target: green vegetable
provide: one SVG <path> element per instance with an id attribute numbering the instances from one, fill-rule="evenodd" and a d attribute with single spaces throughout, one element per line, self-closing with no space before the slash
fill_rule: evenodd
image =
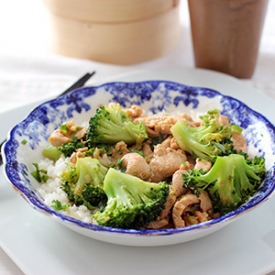
<path id="1" fill-rule="evenodd" d="M 62 188 L 68 195 L 70 201 L 78 205 L 84 205 L 91 209 L 101 205 L 105 204 L 106 200 L 106 196 L 103 190 L 103 181 L 108 169 L 101 165 L 99 161 L 90 157 L 85 157 L 83 158 L 78 158 L 75 166 L 69 165 L 65 171 L 61 175 L 61 180 L 63 181 Z"/>
<path id="2" fill-rule="evenodd" d="M 21 141 L 22 146 L 23 145 L 26 145 L 28 141 L 25 139 Z"/>
<path id="3" fill-rule="evenodd" d="M 169 190 L 168 184 L 164 182 L 157 183 L 147 182 L 140 179 L 134 176 L 126 174 L 112 168 L 110 168 L 105 176 L 103 189 L 108 198 L 106 206 L 103 211 L 98 211 L 92 217 L 97 221 L 99 225 L 117 228 L 136 228 L 136 229 L 145 227 L 148 223 L 155 220 L 163 209 L 164 209 Z"/>
<path id="4" fill-rule="evenodd" d="M 120 141 L 124 141 L 125 143 L 130 145 L 135 144 L 140 144 L 148 138 L 145 125 L 141 122 L 134 123 L 132 120 L 119 104 L 111 104 L 107 106 L 102 106 L 97 109 L 95 115 L 90 118 L 89 122 L 89 126 L 86 135 L 89 147 L 93 147 L 95 143 L 96 144 L 101 143 L 110 144 L 114 144 Z"/>
<path id="5" fill-rule="evenodd" d="M 106 205 L 107 198 L 102 188 L 88 184 L 85 184 L 83 191 L 80 195 L 75 194 L 74 192 L 73 185 L 72 185 L 67 182 L 66 182 L 61 185 L 62 190 L 66 192 L 68 196 L 69 200 L 77 206 L 83 205 L 87 207 L 89 210 L 93 210 L 97 208 L 101 209 L 102 208 Z"/>
<path id="6" fill-rule="evenodd" d="M 58 211 L 66 209 L 68 206 L 67 204 L 63 204 L 58 200 L 53 200 L 51 206 L 54 210 Z"/>
<path id="7" fill-rule="evenodd" d="M 67 126 L 67 122 L 66 122 L 62 124 L 61 124 L 59 128 L 61 132 L 63 132 L 65 134 L 69 133 L 70 131 Z"/>
<path id="8" fill-rule="evenodd" d="M 230 126 L 221 124 L 219 121 L 220 112 L 216 109 L 208 111 L 205 115 L 200 117 L 202 121 L 201 125 L 197 127 L 193 127 L 183 123 L 179 121 L 171 127 L 172 134 L 175 138 L 181 149 L 188 152 L 195 157 L 201 158 L 207 160 L 213 161 L 218 155 L 227 155 L 235 152 L 231 138 L 232 134 L 232 130 Z"/>
<path id="9" fill-rule="evenodd" d="M 86 146 L 83 142 L 75 137 L 73 137 L 71 142 L 69 142 L 58 147 L 58 151 L 60 151 L 65 157 L 69 157 L 78 149 L 82 148 Z"/>
<path id="10" fill-rule="evenodd" d="M 48 146 L 42 151 L 42 155 L 47 158 L 51 160 L 56 161 L 59 159 L 62 154 L 62 152 L 56 147 L 50 145 Z"/>
<path id="11" fill-rule="evenodd" d="M 243 129 L 240 127 L 236 125 L 231 125 L 231 129 L 234 131 L 241 133 Z"/>
<path id="12" fill-rule="evenodd" d="M 38 163 L 33 163 L 34 168 L 35 166 L 35 171 L 31 172 L 31 174 L 39 183 L 43 183 L 48 182 L 46 181 L 50 178 L 49 177 L 47 174 L 47 170 L 43 169 L 40 169 Z"/>
<path id="13" fill-rule="evenodd" d="M 213 202 L 214 210 L 223 214 L 235 209 L 248 200 L 256 191 L 261 183 L 266 171 L 265 166 L 265 159 L 257 157 L 251 160 L 247 160 L 244 155 L 236 154 L 232 154 L 228 156 L 218 156 L 211 169 L 206 173 L 201 170 L 192 170 L 189 172 L 183 174 L 184 183 L 183 187 L 190 188 L 196 193 L 199 193 L 201 189 L 207 190 Z"/>

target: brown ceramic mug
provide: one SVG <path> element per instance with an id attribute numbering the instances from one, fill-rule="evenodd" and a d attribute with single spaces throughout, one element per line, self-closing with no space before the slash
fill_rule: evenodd
<path id="1" fill-rule="evenodd" d="M 250 78 L 254 72 L 257 60 L 262 31 L 265 18 L 268 0 L 188 0 L 192 34 L 193 46 L 195 62 L 196 67 L 211 69 L 229 74 L 239 78 Z"/>

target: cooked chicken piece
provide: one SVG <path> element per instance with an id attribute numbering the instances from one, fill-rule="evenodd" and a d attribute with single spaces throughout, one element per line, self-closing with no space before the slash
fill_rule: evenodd
<path id="1" fill-rule="evenodd" d="M 77 158 L 83 157 L 83 152 L 84 154 L 87 150 L 88 152 L 88 147 L 82 147 L 84 148 L 80 148 L 76 150 L 77 151 L 73 153 L 70 158 L 70 162 L 71 164 L 75 164 L 77 160 Z"/>
<path id="2" fill-rule="evenodd" d="M 52 145 L 57 147 L 72 141 L 72 138 L 65 135 L 64 134 L 60 129 L 56 129 L 51 135 L 50 134 L 49 141 Z"/>
<path id="3" fill-rule="evenodd" d="M 168 148 L 170 148 L 176 150 L 180 149 L 180 148 L 174 137 L 171 135 L 170 135 L 161 143 L 163 147 Z"/>
<path id="4" fill-rule="evenodd" d="M 169 135 L 166 139 L 162 141 L 161 145 L 165 148 L 170 148 L 170 147 L 172 136 Z"/>
<path id="5" fill-rule="evenodd" d="M 151 171 L 149 166 L 145 159 L 139 154 L 137 153 L 127 153 L 129 154 L 125 154 L 122 158 L 122 166 L 125 167 L 126 167 L 126 173 L 140 178 L 141 179 L 145 180 L 151 177 Z"/>
<path id="6" fill-rule="evenodd" d="M 149 136 L 154 137 L 160 136 L 158 135 L 160 134 L 171 134 L 170 129 L 177 121 L 181 121 L 190 125 L 197 125 L 197 122 L 194 122 L 190 115 L 185 114 L 181 114 L 179 115 L 155 115 L 137 118 L 137 120 L 141 120 L 145 125 Z"/>
<path id="7" fill-rule="evenodd" d="M 145 142 L 144 142 L 142 146 L 142 150 L 144 154 L 145 158 L 148 162 L 152 159 L 153 155 L 153 152 L 151 148 L 149 143 Z"/>
<path id="8" fill-rule="evenodd" d="M 76 138 L 81 139 L 85 136 L 86 132 L 86 128 L 81 126 L 78 126 L 74 124 L 73 120 L 69 120 L 71 121 L 66 122 L 66 131 L 63 131 L 63 130 L 59 128 L 54 131 L 53 132 L 50 136 L 49 138 L 49 142 L 54 146 L 60 146 L 67 143 L 72 141 L 72 137 L 78 137 Z"/>
<path id="9" fill-rule="evenodd" d="M 188 191 L 187 189 L 183 187 L 183 181 L 182 174 L 188 172 L 186 171 L 190 168 L 189 167 L 188 163 L 184 165 L 183 164 L 181 165 L 179 170 L 176 171 L 173 175 L 172 179 L 172 183 L 169 187 L 169 194 L 167 198 L 164 210 L 163 209 L 161 213 L 156 221 L 161 220 L 168 218 L 175 203 L 178 197 L 182 196 L 183 195 Z M 210 197 L 206 197 L 202 191 L 202 197 L 199 198 L 199 202 L 200 200 L 203 205 L 202 208 L 204 209 L 208 209 L 208 200 L 206 199 Z"/>
<path id="10" fill-rule="evenodd" d="M 199 197 L 200 203 L 200 209 L 204 212 L 206 212 L 213 208 L 212 202 L 208 194 L 205 190 L 202 190 L 200 193 Z"/>
<path id="11" fill-rule="evenodd" d="M 206 172 L 207 172 L 211 169 L 212 165 L 212 163 L 208 161 L 199 159 L 198 157 L 196 160 L 196 162 L 194 168 L 194 169 L 201 170 L 201 169 Z"/>
<path id="12" fill-rule="evenodd" d="M 212 203 L 206 191 L 201 191 L 201 192 L 198 198 L 199 202 L 200 210 L 192 210 L 192 205 L 194 204 L 188 204 L 190 205 L 186 206 L 182 213 L 181 217 L 184 221 L 185 222 L 185 226 L 199 223 L 207 221 L 210 219 L 209 213 L 208 211 L 212 209 Z M 183 224 L 181 220 L 179 224 Z M 187 194 L 188 195 L 192 193 Z M 182 196 L 185 197 L 185 196 L 186 195 Z M 196 202 L 194 203 L 197 204 Z"/>
<path id="13" fill-rule="evenodd" d="M 70 136 L 72 135 L 78 138 L 78 139 L 82 139 L 86 134 L 87 129 L 86 128 L 86 127 L 76 125 L 73 120 L 71 120 L 67 122 L 66 125 L 67 131 L 68 129 L 67 135 Z"/>
<path id="14" fill-rule="evenodd" d="M 219 122 L 223 125 L 231 126 L 230 125 L 230 121 L 229 117 L 228 117 L 224 115 L 220 115 L 219 118 Z"/>
<path id="15" fill-rule="evenodd" d="M 182 173 L 186 172 L 189 169 L 188 162 L 184 165 L 183 164 L 180 166 L 180 170 L 177 170 L 173 175 L 172 179 L 172 183 L 169 187 L 169 194 L 166 201 L 165 207 L 161 212 L 157 220 L 162 220 L 168 218 L 171 212 L 171 210 L 176 201 L 177 198 L 182 195 L 188 190 L 182 187 L 183 183 Z"/>
<path id="16" fill-rule="evenodd" d="M 158 182 L 164 180 L 169 177 L 173 175 L 174 172 L 177 171 L 182 163 L 187 160 L 185 153 L 181 150 L 172 150 L 174 149 L 164 147 L 162 144 L 157 144 L 159 145 L 155 146 L 153 158 L 151 160 L 149 164 L 150 168 L 151 168 L 152 174 L 151 180 L 154 182 Z"/>
<path id="17" fill-rule="evenodd" d="M 173 206 L 176 201 L 176 195 L 174 191 L 171 187 L 170 185 L 169 187 L 169 193 L 166 200 L 165 207 L 161 212 L 158 218 L 159 219 L 163 219 L 167 218 L 170 213 Z"/>
<path id="18" fill-rule="evenodd" d="M 146 227 L 146 228 L 151 229 L 160 229 L 166 227 L 169 223 L 169 222 L 168 218 L 164 218 L 166 219 L 161 219 L 154 221 L 150 222 Z"/>
<path id="19" fill-rule="evenodd" d="M 154 115 L 154 116 L 145 117 L 139 118 L 145 125 L 149 136 L 154 137 L 160 136 L 158 135 L 160 134 L 170 134 L 170 128 L 174 125 L 176 121 L 175 117 L 171 116 Z"/>
<path id="20" fill-rule="evenodd" d="M 74 124 L 73 120 L 70 120 L 66 122 L 66 127 L 69 132 L 75 132 L 77 128 L 77 125 Z"/>
<path id="21" fill-rule="evenodd" d="M 180 149 L 180 148 L 177 142 L 176 143 L 176 139 L 173 137 L 172 136 L 170 143 L 170 148 L 176 150 Z"/>
<path id="22" fill-rule="evenodd" d="M 87 129 L 85 127 L 81 127 L 74 135 L 77 139 L 83 139 L 85 137 Z"/>
<path id="23" fill-rule="evenodd" d="M 194 214 L 197 219 L 198 222 L 201 223 L 209 220 L 209 216 L 207 212 L 195 211 Z"/>
<path id="24" fill-rule="evenodd" d="M 130 152 L 131 151 L 127 148 L 127 144 L 123 141 L 121 141 L 117 143 L 116 144 L 114 148 L 112 153 L 112 157 L 114 160 L 115 161 L 120 159 L 126 154 Z"/>
<path id="25" fill-rule="evenodd" d="M 184 183 L 182 175 L 184 174 L 182 173 L 186 173 L 186 170 L 183 170 L 179 169 L 173 174 L 172 178 L 172 182 L 171 186 L 172 190 L 174 190 L 176 198 L 186 193 L 187 189 L 183 187 L 183 183 Z"/>
<path id="26" fill-rule="evenodd" d="M 175 228 L 184 227 L 186 224 L 182 216 L 187 207 L 193 204 L 196 204 L 200 202 L 199 198 L 196 195 L 192 194 L 187 194 L 183 196 L 182 197 L 182 198 L 176 202 L 173 208 L 172 213 L 172 217 L 174 224 Z"/>
<path id="27" fill-rule="evenodd" d="M 124 109 L 125 111 L 129 116 L 130 117 L 133 119 L 141 116 L 143 111 L 141 107 L 137 105 L 133 105 L 129 108 L 126 108 Z"/>
<path id="28" fill-rule="evenodd" d="M 234 147 L 237 151 L 238 152 L 242 151 L 243 152 L 247 152 L 247 144 L 246 140 L 242 134 L 242 133 L 237 131 L 233 131 L 232 136 L 233 145 Z"/>

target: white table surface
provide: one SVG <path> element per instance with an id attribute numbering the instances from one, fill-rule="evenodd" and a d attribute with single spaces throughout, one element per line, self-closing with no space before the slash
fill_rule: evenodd
<path id="1" fill-rule="evenodd" d="M 96 70 L 97 73 L 90 83 L 113 79 L 117 75 L 141 69 L 194 67 L 188 12 L 186 0 L 181 1 L 181 35 L 177 47 L 166 55 L 154 60 L 130 66 L 115 66 L 87 60 L 81 60 L 59 56 L 51 52 L 50 41 L 51 34 L 49 24 L 48 14 L 42 2 L 38 0 L 0 0 L 0 7 L 0 115 L 4 112 L 28 103 L 56 95 L 69 86 L 80 76 L 88 71 Z M 260 92 L 275 100 L 275 0 L 270 0 L 262 38 L 257 66 L 253 77 L 248 80 L 242 80 Z M 0 248 L 0 275 L 23 274 L 4 251 Z"/>

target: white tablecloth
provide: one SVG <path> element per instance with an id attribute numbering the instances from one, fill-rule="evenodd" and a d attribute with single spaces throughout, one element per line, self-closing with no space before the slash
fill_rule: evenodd
<path id="1" fill-rule="evenodd" d="M 1 0 L 0 6 L 0 113 L 36 100 L 56 95 L 72 84 L 78 77 L 89 71 L 96 70 L 97 72 L 92 81 L 96 82 L 111 79 L 116 75 L 139 69 L 150 68 L 181 68 L 194 66 L 188 12 L 186 0 L 181 1 L 181 33 L 179 42 L 176 48 L 166 55 L 154 60 L 130 66 L 116 66 L 85 60 L 81 60 L 59 56 L 50 51 L 50 31 L 48 15 L 42 1 L 34 0 Z M 275 0 L 270 0 L 268 11 L 264 28 L 256 70 L 251 80 L 241 80 L 275 100 Z M 21 272 L 5 253 L 0 248 L 0 274 L 6 275 L 11 274 L 22 274 Z"/>

